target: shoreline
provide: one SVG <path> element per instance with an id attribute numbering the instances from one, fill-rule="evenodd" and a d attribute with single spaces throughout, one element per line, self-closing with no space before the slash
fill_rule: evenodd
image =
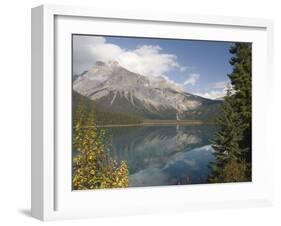
<path id="1" fill-rule="evenodd" d="M 101 125 L 97 125 L 98 128 L 118 127 L 128 127 L 145 126 L 155 126 L 153 125 L 162 126 L 181 125 L 213 125 L 217 124 L 214 122 L 196 121 L 168 121 L 164 122 L 156 121 L 154 122 L 150 121 L 148 122 L 147 120 L 147 122 L 131 124 L 113 124 Z"/>

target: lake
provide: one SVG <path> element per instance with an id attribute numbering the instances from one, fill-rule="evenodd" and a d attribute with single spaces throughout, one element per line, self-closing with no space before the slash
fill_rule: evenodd
<path id="1" fill-rule="evenodd" d="M 107 134 L 111 136 L 112 140 L 112 146 L 110 149 L 110 155 L 119 162 L 125 160 L 129 169 L 129 187 L 165 185 L 190 184 L 198 184 L 207 183 L 207 179 L 210 171 L 209 167 L 209 163 L 215 160 L 213 154 L 213 149 L 209 143 L 216 131 L 215 125 L 171 125 L 154 125 L 152 126 L 140 126 L 114 127 L 104 128 Z"/>

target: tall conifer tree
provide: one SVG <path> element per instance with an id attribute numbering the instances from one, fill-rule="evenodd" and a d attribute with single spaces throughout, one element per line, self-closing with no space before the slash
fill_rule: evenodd
<path id="1" fill-rule="evenodd" d="M 251 63 L 252 59 L 251 54 L 251 44 L 247 43 L 236 43 L 229 49 L 233 56 L 230 61 L 230 63 L 233 67 L 232 73 L 228 75 L 232 85 L 227 88 L 227 93 L 222 108 L 222 113 L 218 120 L 219 129 L 213 141 L 213 147 L 215 150 L 216 161 L 211 166 L 212 172 L 209 178 L 210 182 L 246 181 L 251 180 L 251 155 L 252 149 L 251 134 L 252 96 L 251 92 L 252 88 L 251 84 L 252 80 L 251 76 L 252 72 Z"/>

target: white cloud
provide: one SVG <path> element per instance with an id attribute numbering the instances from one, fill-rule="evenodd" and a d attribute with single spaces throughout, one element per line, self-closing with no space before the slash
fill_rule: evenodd
<path id="1" fill-rule="evenodd" d="M 221 99 L 225 96 L 226 96 L 227 91 L 227 87 L 230 85 L 231 86 L 229 81 L 220 81 L 212 84 L 211 85 L 207 91 L 203 92 L 194 93 L 196 94 L 196 95 L 204 97 L 210 99 Z"/>
<path id="2" fill-rule="evenodd" d="M 95 60 L 92 55 L 91 50 L 93 46 L 96 46 L 104 44 L 106 40 L 102 37 L 94 36 L 96 37 L 90 36 L 73 36 L 73 66 L 74 74 L 79 74 L 89 69 L 89 67 L 95 63 Z"/>
<path id="3" fill-rule="evenodd" d="M 219 81 L 221 82 L 216 82 L 212 84 L 212 88 L 217 89 L 223 89 L 227 86 L 228 82 L 229 81 Z"/>
<path id="4" fill-rule="evenodd" d="M 177 58 L 175 55 L 162 53 L 162 49 L 158 46 L 147 45 L 143 45 L 136 48 L 137 49 L 124 51 L 116 58 L 119 63 L 126 68 L 136 73 L 139 73 L 143 75 L 152 76 L 159 76 L 164 75 L 173 68 L 178 68 L 180 67 L 177 62 Z"/>
<path id="5" fill-rule="evenodd" d="M 188 75 L 188 79 L 184 81 L 184 85 L 190 85 L 194 86 L 199 78 L 200 78 L 200 75 L 196 73 L 192 73 Z"/>
<path id="6" fill-rule="evenodd" d="M 187 68 L 178 64 L 176 55 L 164 53 L 163 52 L 160 46 L 154 45 L 145 45 L 139 46 L 134 49 L 127 49 L 121 48 L 117 45 L 111 43 L 107 43 L 105 38 L 101 37 L 93 36 L 74 36 L 73 54 L 74 66 L 74 73 L 77 74 L 89 69 L 96 61 L 102 61 L 106 62 L 111 61 L 118 61 L 120 65 L 126 68 L 131 71 L 147 76 L 163 76 L 169 71 L 174 68 L 184 72 Z"/>
<path id="7" fill-rule="evenodd" d="M 210 90 L 206 92 L 200 93 L 196 93 L 196 95 L 210 99 L 214 99 L 212 100 L 218 99 L 222 99 L 226 94 L 226 87 L 224 87 L 220 89 L 216 89 Z"/>
<path id="8" fill-rule="evenodd" d="M 224 90 L 210 90 L 212 91 L 208 91 L 203 93 L 195 93 L 196 95 L 201 96 L 205 98 L 212 99 L 219 99 L 224 97 L 226 93 L 225 92 Z"/>
<path id="9" fill-rule="evenodd" d="M 181 72 L 185 72 L 188 68 L 187 66 L 180 66 L 179 69 Z"/>
<path id="10" fill-rule="evenodd" d="M 94 61 L 102 61 L 106 62 L 109 61 L 113 61 L 121 55 L 121 54 L 125 51 L 118 46 L 113 44 L 104 43 L 100 43 L 102 44 L 99 44 L 91 46 L 90 51 L 91 57 L 92 57 Z"/>

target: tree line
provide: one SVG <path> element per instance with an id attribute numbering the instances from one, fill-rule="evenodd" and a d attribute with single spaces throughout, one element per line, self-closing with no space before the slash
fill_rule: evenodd
<path id="1" fill-rule="evenodd" d="M 142 119 L 132 116 L 121 113 L 111 112 L 104 110 L 100 107 L 96 106 L 95 102 L 85 97 L 74 91 L 73 90 L 72 98 L 73 108 L 73 112 L 75 112 L 77 107 L 79 103 L 84 105 L 85 111 L 91 111 L 91 109 L 94 111 L 96 124 L 99 125 L 105 125 L 124 124 L 137 124 L 142 123 Z"/>

